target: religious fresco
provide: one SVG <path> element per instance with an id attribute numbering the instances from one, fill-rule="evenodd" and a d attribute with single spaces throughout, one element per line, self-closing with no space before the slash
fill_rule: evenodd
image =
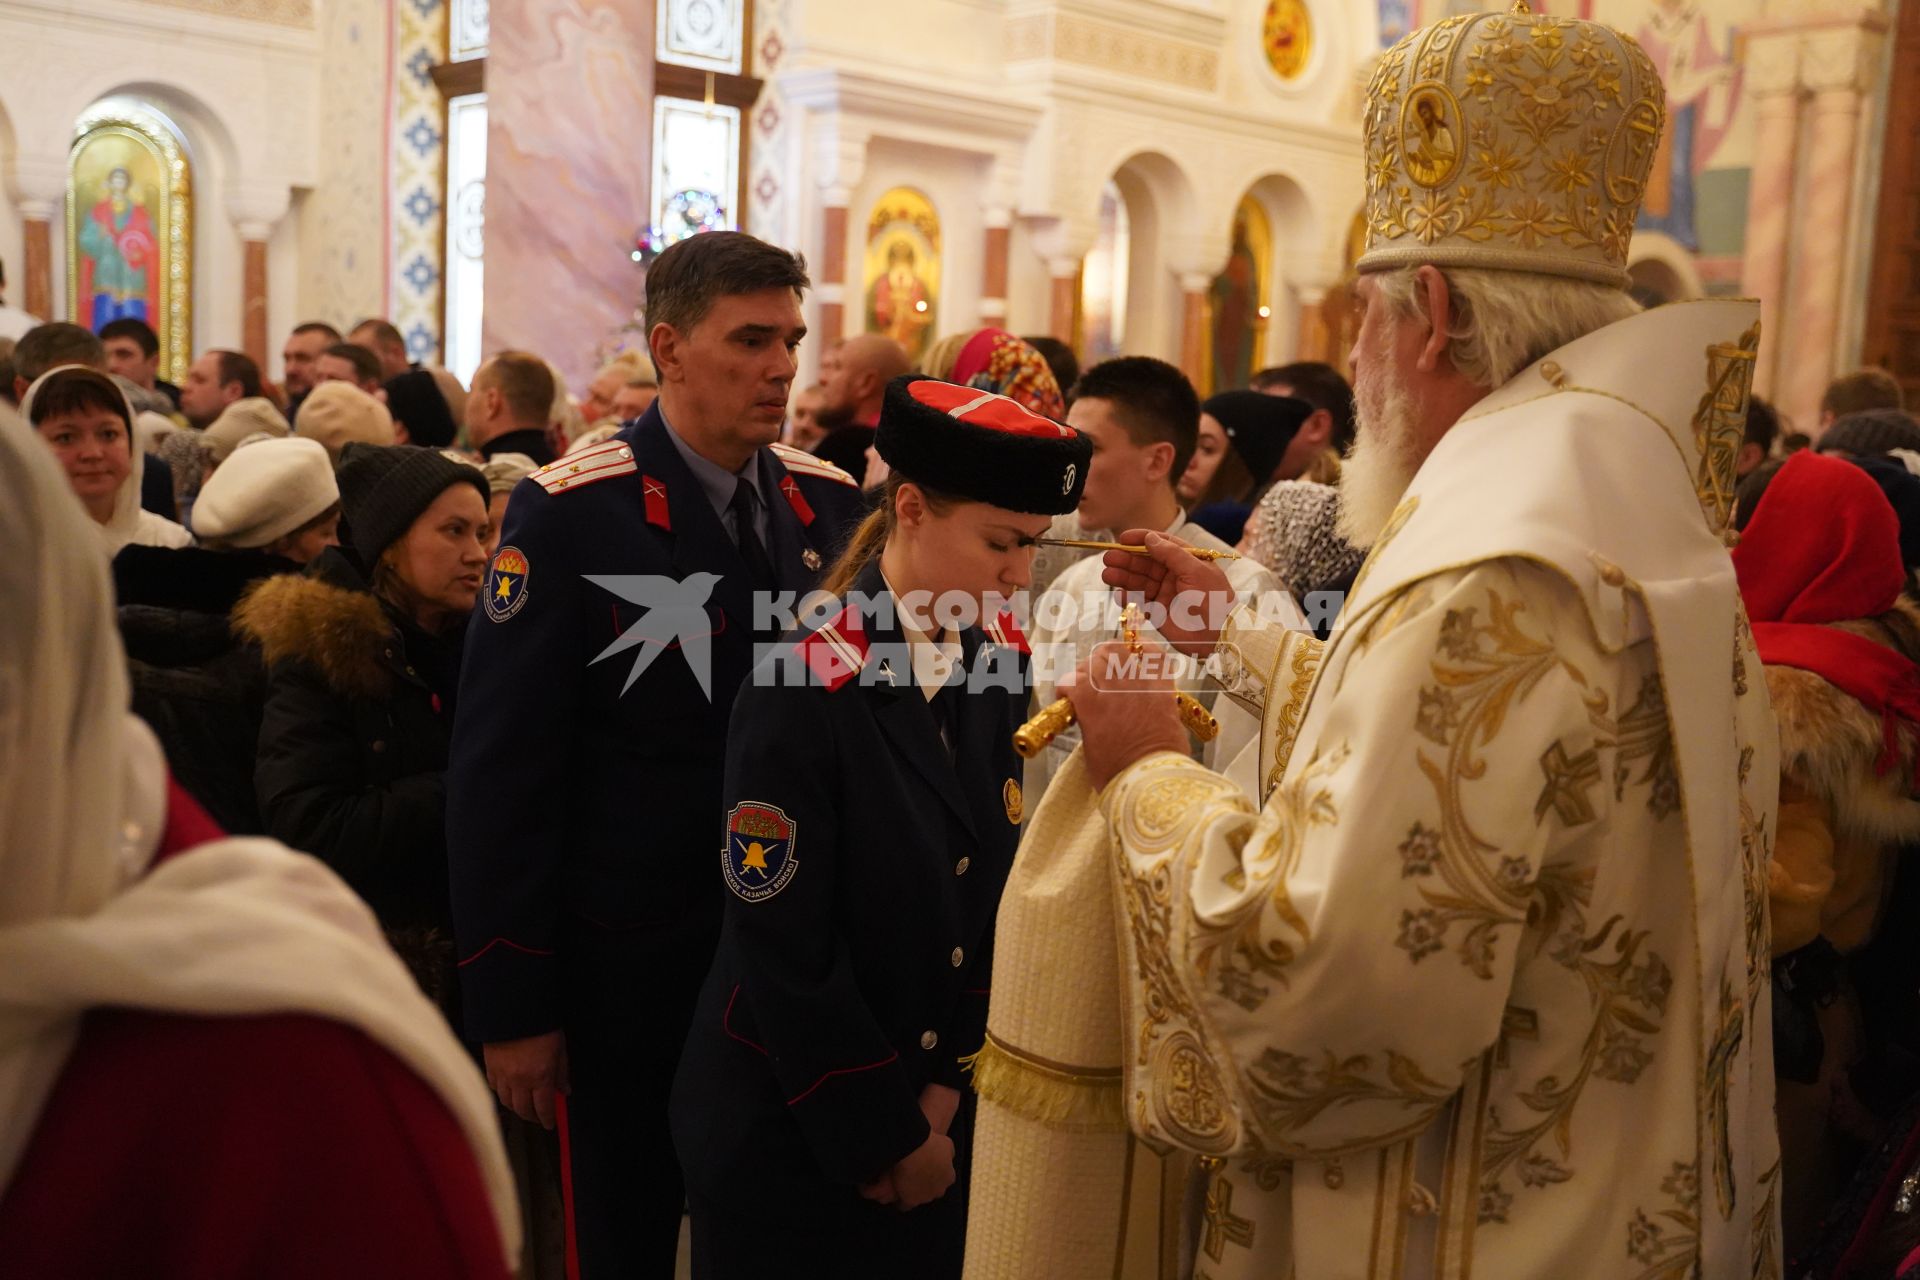
<path id="1" fill-rule="evenodd" d="M 1306 0 L 1269 0 L 1262 24 L 1262 47 L 1270 67 L 1283 80 L 1294 80 L 1303 73 L 1311 59 L 1313 34 L 1311 16 Z"/>
<path id="2" fill-rule="evenodd" d="M 171 126 L 156 113 L 126 108 L 91 111 L 78 122 L 69 157 L 67 193 L 67 297 L 69 317 L 95 331 L 116 318 L 136 318 L 150 324 L 160 338 L 160 376 L 179 382 L 191 361 L 190 316 L 192 279 L 190 162 Z"/>
<path id="3" fill-rule="evenodd" d="M 1694 256 L 1708 293 L 1738 293 L 1745 238 L 1749 181 L 1757 142 L 1752 108 L 1744 89 L 1745 28 L 1755 20 L 1757 7 L 1748 0 L 1551 0 L 1543 7 L 1553 14 L 1601 21 L 1634 37 L 1644 48 L 1665 81 L 1668 118 L 1637 225 L 1639 230 L 1665 234 Z"/>
<path id="4" fill-rule="evenodd" d="M 898 342 L 916 362 L 929 346 L 937 321 L 941 266 L 939 217 L 926 195 L 912 188 L 898 187 L 888 191 L 877 200 L 868 219 L 863 291 L 866 332 L 883 333 Z"/>
<path id="5" fill-rule="evenodd" d="M 1236 209 L 1227 263 L 1209 287 L 1207 313 L 1207 362 L 1204 392 L 1209 393 L 1246 387 L 1257 364 L 1270 314 L 1268 304 L 1272 284 L 1273 236 L 1268 216 L 1260 201 L 1245 195 Z"/>

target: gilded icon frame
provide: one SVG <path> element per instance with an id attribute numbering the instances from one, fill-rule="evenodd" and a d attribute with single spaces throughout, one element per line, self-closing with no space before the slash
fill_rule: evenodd
<path id="1" fill-rule="evenodd" d="M 91 330 L 98 328 L 92 288 L 83 299 L 83 234 L 92 240 L 102 233 L 97 212 L 109 202 L 113 173 L 126 170 L 128 199 L 133 209 L 144 213 L 146 226 L 138 228 L 131 215 L 126 226 L 103 231 L 107 234 L 130 235 L 136 246 L 150 235 L 153 256 L 143 269 L 152 275 L 145 290 L 146 320 L 159 337 L 159 377 L 177 383 L 183 381 L 191 359 L 193 187 L 190 156 L 173 126 L 161 115 L 128 104 L 91 109 L 77 120 L 69 152 L 66 194 L 66 280 L 68 317 Z"/>

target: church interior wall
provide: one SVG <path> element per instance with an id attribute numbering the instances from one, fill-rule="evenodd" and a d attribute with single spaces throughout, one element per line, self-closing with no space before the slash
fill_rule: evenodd
<path id="1" fill-rule="evenodd" d="M 897 186 L 915 189 L 928 198 L 940 220 L 940 289 L 931 333 L 934 340 L 978 326 L 983 275 L 984 212 L 981 198 L 992 157 L 874 137 L 868 145 L 864 176 L 851 199 L 846 251 L 848 267 L 847 324 L 850 334 L 864 327 L 866 308 L 864 265 L 867 253 L 869 216 L 878 199 Z"/>
<path id="2" fill-rule="evenodd" d="M 278 221 L 293 185 L 314 185 L 318 150 L 312 130 L 318 66 L 314 30 L 298 21 L 297 5 L 278 5 L 271 11 L 284 20 L 267 21 L 211 14 L 151 0 L 96 0 L 82 9 L 45 0 L 15 0 L 0 16 L 0 108 L 13 125 L 9 188 L 15 199 L 52 201 L 51 246 L 54 269 L 52 319 L 67 317 L 64 192 L 67 153 L 79 115 L 96 104 L 116 100 L 148 105 L 175 124 L 190 156 L 193 178 L 193 343 L 196 349 L 240 343 L 241 333 L 243 250 L 238 224 Z M 301 249 L 296 237 L 271 240 L 268 269 L 286 278 Z M 8 210 L 0 244 L 12 247 L 9 264 L 21 262 L 18 207 Z M 8 298 L 21 301 L 22 290 L 14 285 Z"/>

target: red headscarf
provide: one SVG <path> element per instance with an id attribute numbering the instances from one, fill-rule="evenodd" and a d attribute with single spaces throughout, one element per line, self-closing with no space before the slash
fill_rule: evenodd
<path id="1" fill-rule="evenodd" d="M 1066 416 L 1062 393 L 1049 367 L 1035 348 L 1011 334 L 995 328 L 984 328 L 976 332 L 958 354 L 950 381 L 957 384 L 987 390 L 1010 398 L 1033 413 L 1059 422 Z"/>
<path id="2" fill-rule="evenodd" d="M 1882 716 L 1885 749 L 1877 767 L 1883 774 L 1895 764 L 1899 723 L 1920 735 L 1920 668 L 1893 649 L 1824 624 L 1870 618 L 1893 609 L 1905 581 L 1896 514 L 1877 484 L 1864 470 L 1846 461 L 1804 451 L 1791 456 L 1767 488 L 1731 557 L 1762 662 L 1813 672 Z"/>

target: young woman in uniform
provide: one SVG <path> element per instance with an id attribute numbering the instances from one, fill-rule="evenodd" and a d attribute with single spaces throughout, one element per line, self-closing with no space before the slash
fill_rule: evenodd
<path id="1" fill-rule="evenodd" d="M 889 385 L 875 445 L 892 470 L 884 496 L 827 580 L 831 617 L 776 650 L 739 693 L 729 730 L 720 872 L 728 893 L 724 932 L 680 1065 L 673 1102 L 675 1140 L 688 1180 L 696 1280 L 787 1276 L 958 1278 L 965 1235 L 965 1182 L 971 1109 L 963 1059 L 982 1047 L 992 962 L 992 926 L 1024 816 L 1012 736 L 1025 709 L 1025 643 L 995 602 L 1026 587 L 1035 539 L 1078 502 L 1092 446 L 1079 434 L 992 393 L 907 376 Z"/>

